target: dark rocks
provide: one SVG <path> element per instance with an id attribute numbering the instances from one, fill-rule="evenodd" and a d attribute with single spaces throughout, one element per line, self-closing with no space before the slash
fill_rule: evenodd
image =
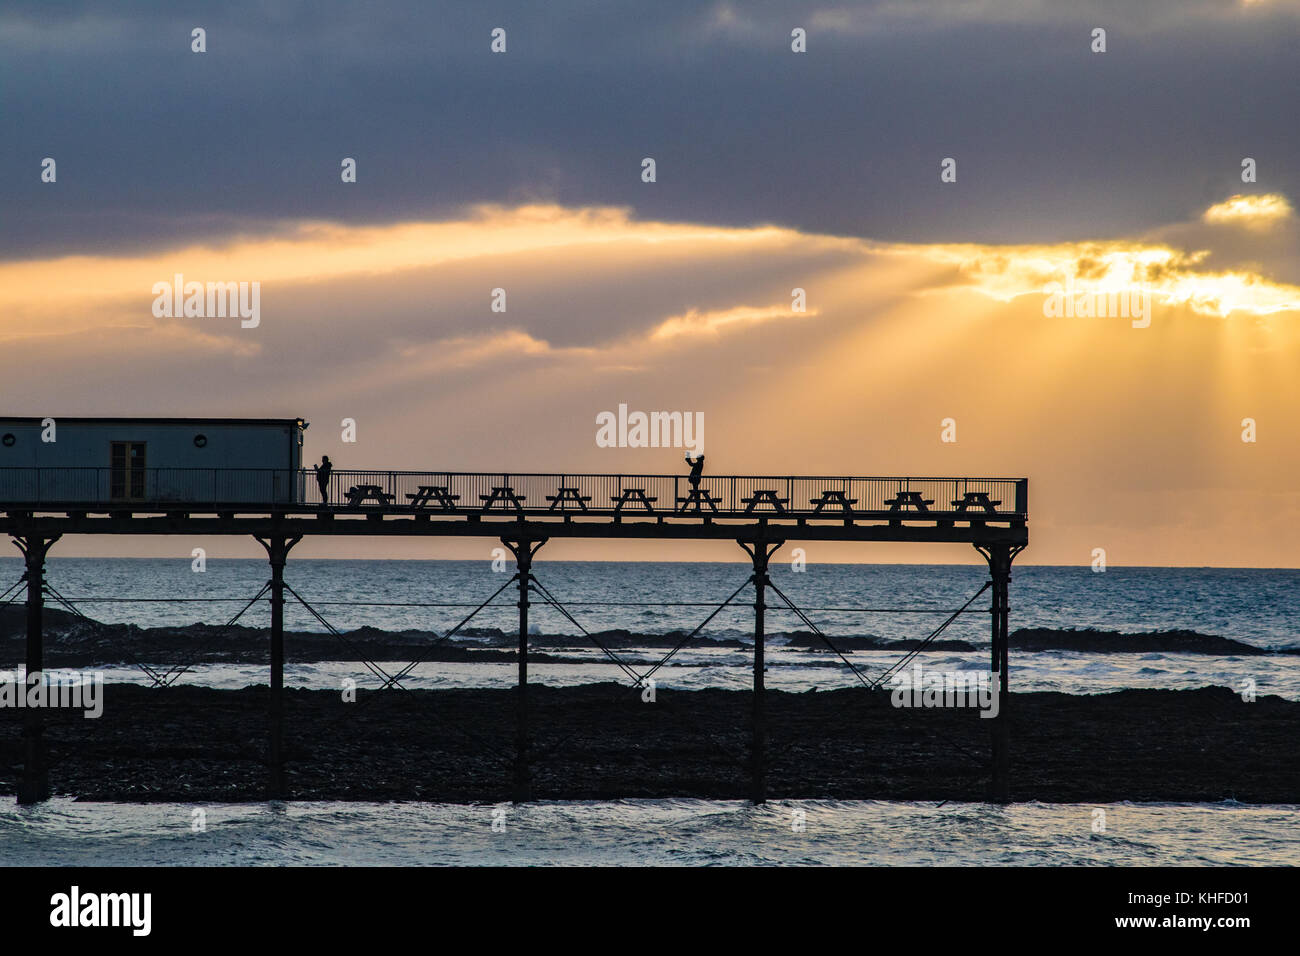
<path id="1" fill-rule="evenodd" d="M 1251 656 L 1273 653 L 1266 649 L 1232 639 L 1185 630 L 1127 633 L 1088 628 L 1073 630 L 1047 629 L 1021 629 L 1013 632 L 1009 638 L 1010 649 L 1032 651 L 1055 650 L 1137 653 L 1165 652 L 1206 654 L 1221 656 Z M 1287 649 L 1277 653 L 1298 653 L 1297 649 Z"/>
<path id="2" fill-rule="evenodd" d="M 1013 799 L 1070 802 L 1152 801 L 1300 803 L 1300 764 L 1292 758 L 1300 726 L 1300 703 L 1269 696 L 1248 704 L 1224 688 L 1187 691 L 1133 690 L 1094 696 L 1036 693 L 1012 695 L 1009 703 Z M 358 703 L 344 703 L 335 691 L 286 690 L 286 774 L 292 799 L 498 801 L 511 798 L 516 696 L 513 690 L 361 691 Z M 676 691 L 660 687 L 654 705 L 622 685 L 604 684 L 561 689 L 529 686 L 535 799 L 613 799 L 629 797 L 744 798 L 748 793 L 750 694 L 725 690 Z M 47 713 L 51 784 L 56 792 L 96 800 L 241 801 L 265 798 L 269 692 L 264 686 L 229 691 L 187 686 L 158 690 L 128 684 L 106 687 L 104 716 L 92 721 L 70 713 Z M 767 692 L 771 798 L 978 800 L 986 798 L 991 724 L 972 709 L 894 709 L 888 693 L 853 688 L 804 693 Z M 13 794 L 22 759 L 20 711 L 0 711 L 0 793 Z"/>

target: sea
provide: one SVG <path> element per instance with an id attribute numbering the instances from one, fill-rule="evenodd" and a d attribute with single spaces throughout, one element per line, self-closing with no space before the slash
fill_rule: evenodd
<path id="1" fill-rule="evenodd" d="M 1300 806 L 1223 804 L 994 805 L 897 801 L 781 801 L 758 807 L 730 801 L 648 800 L 467 806 L 422 803 L 96 804 L 57 798 L 33 808 L 0 803 L 0 864 L 35 859 L 75 865 L 496 864 L 692 865 L 763 864 L 1139 865 L 1300 864 Z M 1300 570 L 1025 566 L 1015 567 L 1010 595 L 1010 628 L 1095 629 L 1125 634 L 1182 630 L 1228 638 L 1274 653 L 1213 655 L 1167 650 L 1012 650 L 1009 677 L 1013 690 L 1098 694 L 1127 688 L 1220 688 L 1300 698 Z M 694 631 L 718 645 L 684 648 L 654 675 L 662 687 L 748 687 L 752 674 L 752 635 L 753 599 L 747 563 L 550 562 L 538 560 L 533 569 L 552 604 L 535 595 L 529 625 L 564 662 L 532 662 L 531 680 L 561 686 L 628 678 L 587 635 L 627 631 L 616 655 L 639 670 L 658 662 L 680 635 Z M 830 689 L 885 675 L 904 652 L 853 647 L 861 638 L 958 640 L 971 649 L 924 651 L 916 658 L 926 669 L 986 670 L 989 661 L 988 571 L 973 565 L 799 565 L 772 565 L 769 601 L 767 687 L 790 690 Z M 296 560 L 288 565 L 287 630 L 370 629 L 444 632 L 475 612 L 456 638 L 468 647 L 498 643 L 518 626 L 512 564 L 499 561 Z M 208 559 L 202 571 L 185 559 L 49 559 L 51 587 L 91 618 L 146 627 L 225 623 L 255 595 L 268 578 L 265 561 Z M 514 663 L 423 663 L 403 682 L 410 687 L 506 687 L 515 681 Z M 369 675 L 354 662 L 287 664 L 287 685 L 337 689 L 349 677 L 365 687 Z M 266 683 L 265 667 L 201 663 L 185 673 L 184 682 L 222 688 Z M 17 558 L 0 560 L 0 594 L 22 574 Z M 104 666 L 107 681 L 148 681 L 130 667 Z M 239 623 L 265 627 L 269 611 L 263 601 L 248 609 Z"/>

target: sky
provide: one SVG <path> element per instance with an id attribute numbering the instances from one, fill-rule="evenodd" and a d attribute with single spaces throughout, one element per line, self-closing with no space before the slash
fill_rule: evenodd
<path id="1" fill-rule="evenodd" d="M 1089 565 L 1100 547 L 1110 564 L 1297 567 L 1300 555 L 1285 529 L 1300 519 L 1294 476 L 1300 473 L 1300 219 L 1300 3 L 1196 0 L 804 3 L 614 2 L 98 4 L 17 1 L 0 8 L 0 388 L 3 414 L 305 417 L 308 454 L 346 468 L 674 473 L 684 469 L 679 450 L 599 447 L 596 415 L 619 408 L 702 412 L 711 474 L 956 475 L 1030 478 L 1031 544 L 1020 563 Z M 180 272 L 187 280 L 260 283 L 260 319 L 155 316 L 153 287 Z M 488 557 L 493 540 L 312 540 L 295 551 L 309 557 Z M 56 554 L 259 555 L 251 540 L 88 539 L 59 543 Z M 548 558 L 737 560 L 727 544 L 554 542 Z M 958 546 L 814 545 L 808 561 L 979 561 Z M 1063 314 L 1057 289 L 1092 301 L 1148 295 L 1146 317 Z M 357 442 L 341 441 L 342 419 L 357 421 Z M 356 182 L 341 180 L 343 158 L 356 160 Z M 806 52 L 792 51 L 793 29 L 806 31 Z"/>

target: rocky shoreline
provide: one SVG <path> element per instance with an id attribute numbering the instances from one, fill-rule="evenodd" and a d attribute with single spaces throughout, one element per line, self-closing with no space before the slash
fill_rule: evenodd
<path id="1" fill-rule="evenodd" d="M 1269 696 L 1248 703 L 1224 688 L 1185 691 L 1131 690 L 1092 696 L 1040 693 L 1012 694 L 1008 706 L 1011 747 L 1011 793 L 1013 800 L 1093 803 L 1121 801 L 1300 803 L 1300 765 L 1292 758 L 1300 724 L 1300 703 Z M 286 782 L 291 800 L 496 802 L 511 798 L 517 696 L 513 690 L 479 689 L 365 692 L 350 704 L 335 691 L 286 690 Z M 599 684 L 568 688 L 529 686 L 534 799 L 609 799 L 648 797 L 745 798 L 748 794 L 749 692 L 730 690 L 659 690 L 652 704 L 621 684 Z M 101 718 L 89 721 L 76 712 L 47 712 L 51 786 L 56 793 L 100 801 L 246 801 L 266 798 L 269 690 L 219 690 L 189 686 L 160 689 L 131 685 L 108 685 Z M 895 708 L 888 693 L 849 688 L 825 692 L 768 692 L 770 798 L 981 800 L 987 797 L 991 721 L 972 710 Z M 0 710 L 0 793 L 13 795 L 22 764 L 21 710 Z"/>
<path id="2" fill-rule="evenodd" d="M 45 661 L 47 668 L 84 668 L 141 661 L 164 667 L 200 664 L 260 664 L 268 661 L 270 633 L 266 628 L 201 624 L 146 628 L 124 624 L 107 624 L 79 618 L 55 607 L 44 611 Z M 318 632 L 285 631 L 286 660 L 293 663 L 426 660 L 435 662 L 508 661 L 516 658 L 517 635 L 494 628 L 470 628 L 448 641 L 427 630 L 388 631 L 364 626 L 339 636 Z M 1225 656 L 1251 656 L 1300 653 L 1300 647 L 1272 651 L 1229 638 L 1186 631 L 1128 633 L 1090 629 L 1020 629 L 1008 637 L 1012 653 L 1060 650 L 1102 653 L 1139 653 L 1162 652 Z M 748 648 L 748 642 L 736 639 L 690 638 L 679 632 L 650 634 L 608 629 L 592 636 L 611 649 L 667 649 L 682 643 L 683 648 Z M 22 605 L 0 606 L 0 669 L 20 667 L 25 659 L 25 619 Z M 588 639 L 569 635 L 532 634 L 529 639 L 531 659 L 556 663 L 585 661 L 563 651 L 594 646 Z M 831 639 L 838 651 L 882 651 L 903 653 L 917 647 L 917 640 L 837 635 Z M 770 635 L 771 642 L 792 648 L 833 654 L 820 637 L 807 631 Z M 933 651 L 987 653 L 987 646 L 961 640 L 939 639 L 926 646 Z"/>

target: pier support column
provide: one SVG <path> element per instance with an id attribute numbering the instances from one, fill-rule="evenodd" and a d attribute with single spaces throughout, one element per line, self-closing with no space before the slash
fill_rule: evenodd
<path id="1" fill-rule="evenodd" d="M 532 558 L 548 539 L 511 538 L 501 537 L 502 542 L 515 556 L 517 567 L 519 623 L 518 646 L 518 667 L 516 713 L 516 755 L 514 771 L 514 802 L 524 802 L 531 799 L 531 779 L 529 757 L 529 734 L 527 700 L 528 696 L 528 630 L 529 592 Z"/>
<path id="2" fill-rule="evenodd" d="M 767 780 L 766 751 L 767 733 L 765 707 L 765 591 L 769 582 L 768 565 L 771 555 L 783 545 L 784 541 L 757 540 L 751 544 L 738 540 L 739 545 L 750 555 L 754 567 L 753 581 L 755 592 L 755 614 L 750 766 L 751 770 L 751 799 L 756 805 L 766 801 Z"/>
<path id="3" fill-rule="evenodd" d="M 1016 546 L 1000 545 L 977 546 L 988 562 L 991 576 L 991 679 L 997 682 L 998 713 L 992 722 L 992 775 L 991 798 L 998 802 L 1007 802 L 1009 798 L 1009 715 L 1010 709 L 1008 663 L 1009 611 L 1009 587 L 1012 561 L 1022 548 Z"/>
<path id="4" fill-rule="evenodd" d="M 17 689 L 21 692 L 32 685 L 32 680 L 43 681 L 43 604 L 45 560 L 49 549 L 61 536 L 30 535 L 14 538 L 14 542 L 23 554 L 25 562 L 26 602 L 26 685 Z M 48 767 L 42 708 L 30 707 L 24 710 L 22 734 L 23 748 L 23 772 L 17 784 L 17 804 L 30 804 L 46 800 L 49 796 Z"/>
<path id="5" fill-rule="evenodd" d="M 282 799 L 285 795 L 283 771 L 283 739 L 284 717 L 283 682 L 284 668 L 284 571 L 289 550 L 301 540 L 301 535 L 290 538 L 280 536 L 256 539 L 266 549 L 271 569 L 270 595 L 271 607 L 270 689 L 270 743 L 268 789 L 268 799 Z"/>

